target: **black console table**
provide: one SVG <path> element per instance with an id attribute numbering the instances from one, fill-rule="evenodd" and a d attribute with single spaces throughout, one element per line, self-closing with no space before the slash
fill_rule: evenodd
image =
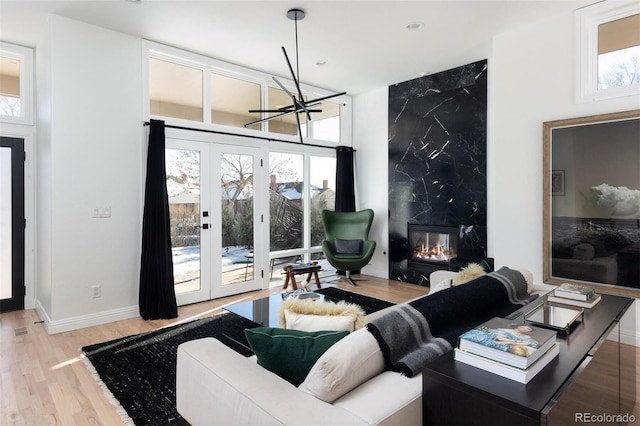
<path id="1" fill-rule="evenodd" d="M 605 415 L 623 415 L 631 412 L 635 403 L 635 348 L 617 342 L 605 341 L 611 332 L 617 329 L 619 334 L 619 322 L 635 299 L 602 294 L 602 301 L 592 309 L 586 309 L 582 323 L 577 323 L 568 336 L 559 331 L 557 339 L 561 353 L 526 385 L 454 360 L 453 350 L 427 365 L 423 371 L 423 425 L 558 425 L 575 424 L 576 416 Z M 544 302 L 544 297 L 521 310 L 526 313 L 535 305 Z M 607 374 L 603 374 L 603 369 L 607 369 Z M 611 358 L 616 362 L 611 365 Z"/>

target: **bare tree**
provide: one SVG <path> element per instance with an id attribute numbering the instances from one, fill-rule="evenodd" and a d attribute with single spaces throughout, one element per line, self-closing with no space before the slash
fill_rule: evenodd
<path id="1" fill-rule="evenodd" d="M 628 61 L 618 63 L 612 67 L 610 71 L 604 74 L 598 76 L 598 85 L 599 89 L 604 89 L 616 87 L 624 87 L 637 84 L 640 84 L 640 61 L 637 55 L 633 55 Z"/>
<path id="2" fill-rule="evenodd" d="M 21 105 L 19 97 L 7 96 L 0 96 L 0 115 L 11 117 L 20 117 L 21 112 L 20 111 L 20 105 Z"/>

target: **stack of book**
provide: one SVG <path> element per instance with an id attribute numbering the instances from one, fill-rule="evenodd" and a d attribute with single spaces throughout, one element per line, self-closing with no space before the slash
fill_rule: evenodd
<path id="1" fill-rule="evenodd" d="M 556 341 L 557 331 L 522 324 L 518 325 L 507 319 L 501 318 L 494 318 L 461 335 L 454 355 L 456 361 L 468 364 L 518 382 L 526 384 L 559 354 L 559 347 Z"/>
<path id="2" fill-rule="evenodd" d="M 547 300 L 550 302 L 586 308 L 591 308 L 601 301 L 601 295 L 597 294 L 594 289 L 579 285 L 574 284 L 564 283 L 554 290 L 552 294 L 548 295 Z"/>

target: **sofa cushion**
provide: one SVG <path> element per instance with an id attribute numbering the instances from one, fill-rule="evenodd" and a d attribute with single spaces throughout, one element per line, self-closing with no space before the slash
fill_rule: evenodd
<path id="1" fill-rule="evenodd" d="M 352 333 L 329 348 L 315 363 L 299 389 L 316 397 L 326 402 L 331 403 L 358 386 L 381 373 L 385 369 L 384 360 L 380 348 L 372 334 L 363 328 Z"/>
<path id="2" fill-rule="evenodd" d="M 245 329 L 245 335 L 251 348 L 256 355 L 258 364 L 296 386 L 303 382 L 309 371 L 321 355 L 329 348 L 341 339 L 348 335 L 349 331 L 330 331 L 308 332 L 275 328 L 259 327 L 251 329 Z"/>
<path id="3" fill-rule="evenodd" d="M 309 300 L 290 299 L 283 302 L 279 311 L 279 321 L 282 328 L 292 329 L 304 331 L 341 330 L 353 331 L 363 327 L 366 322 L 364 318 L 365 314 L 361 307 L 357 305 L 343 301 L 337 303 L 331 302 L 324 302 Z"/>

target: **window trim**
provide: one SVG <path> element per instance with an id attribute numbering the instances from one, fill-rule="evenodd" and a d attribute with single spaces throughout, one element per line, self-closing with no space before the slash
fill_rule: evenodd
<path id="1" fill-rule="evenodd" d="M 0 56 L 18 60 L 20 63 L 20 117 L 12 117 L 0 115 L 0 122 L 17 124 L 30 125 L 34 125 L 34 53 L 33 49 L 26 47 L 4 42 L 0 42 Z"/>
<path id="2" fill-rule="evenodd" d="M 602 24 L 640 13 L 640 5 L 635 2 L 614 3 L 603 2 L 577 10 L 575 16 L 575 29 L 576 33 L 575 40 L 577 46 L 576 73 L 576 103 L 586 102 L 630 96 L 640 96 L 640 84 L 598 90 L 598 26 Z"/>
<path id="3" fill-rule="evenodd" d="M 298 143 L 300 138 L 296 135 L 266 132 L 266 123 L 262 123 L 259 129 L 251 129 L 227 126 L 212 123 L 210 113 L 211 102 L 210 95 L 210 74 L 213 73 L 242 80 L 261 85 L 262 102 L 268 105 L 268 87 L 281 88 L 272 80 L 272 75 L 200 55 L 147 40 L 143 40 L 143 109 L 144 116 L 157 119 L 170 119 L 173 124 L 224 131 L 232 131 L 240 135 L 266 137 L 272 137 Z M 151 115 L 149 97 L 149 57 L 203 70 L 203 113 L 202 122 L 198 122 L 170 117 Z M 352 141 L 351 127 L 352 111 L 352 98 L 346 94 L 323 102 L 340 104 L 340 142 L 314 139 L 308 130 L 305 139 L 312 143 L 319 142 L 328 146 L 351 145 Z M 324 89 L 300 83 L 300 87 L 304 95 L 315 98 L 331 95 L 336 93 Z M 289 78 L 277 76 L 283 85 L 291 90 L 296 90 L 294 82 Z"/>

